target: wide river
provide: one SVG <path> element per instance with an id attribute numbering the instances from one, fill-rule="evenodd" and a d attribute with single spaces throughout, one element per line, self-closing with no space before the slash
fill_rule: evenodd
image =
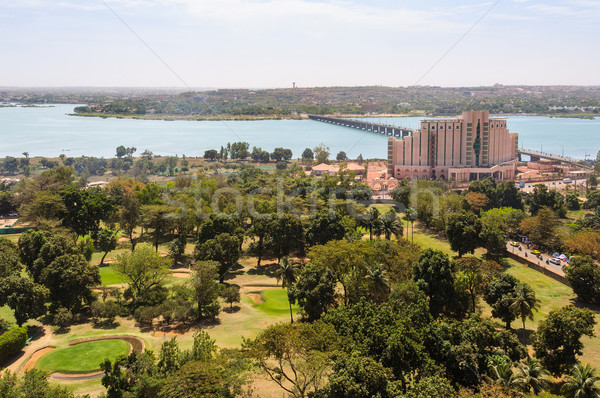
<path id="1" fill-rule="evenodd" d="M 270 152 L 276 147 L 291 148 L 295 157 L 299 157 L 305 148 L 313 148 L 321 143 L 329 147 L 333 157 L 338 151 L 345 151 L 352 159 L 360 154 L 365 158 L 386 158 L 387 148 L 387 136 L 308 120 L 220 121 L 167 121 L 155 120 L 109 119 L 69 116 L 75 105 L 56 105 L 52 107 L 10 107 L 0 108 L 0 157 L 21 155 L 26 151 L 32 156 L 55 157 L 62 153 L 68 156 L 114 157 L 116 147 L 120 145 L 137 147 L 139 153 L 147 149 L 156 154 L 171 155 L 202 156 L 207 149 L 218 149 L 229 142 L 245 141 L 250 143 L 250 150 L 254 145 Z M 512 116 L 507 118 L 509 130 L 519 133 L 520 147 L 570 156 L 582 159 L 587 155 L 594 158 L 600 147 L 600 119 L 589 120 L 527 116 Z M 375 118 L 369 120 L 412 128 L 418 128 L 420 117 L 398 117 L 394 118 Z"/>

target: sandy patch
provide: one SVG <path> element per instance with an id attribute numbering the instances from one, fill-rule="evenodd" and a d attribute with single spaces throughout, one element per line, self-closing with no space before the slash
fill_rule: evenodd
<path id="1" fill-rule="evenodd" d="M 261 295 L 260 294 L 252 293 L 248 293 L 247 295 L 251 298 L 253 302 L 259 304 L 264 302 Z"/>
<path id="2" fill-rule="evenodd" d="M 182 272 L 172 272 L 171 276 L 178 278 L 188 278 L 190 277 L 190 273 Z"/>
<path id="3" fill-rule="evenodd" d="M 182 330 L 172 329 L 174 330 L 164 331 L 154 331 L 153 334 L 154 337 L 165 337 L 172 336 L 170 337 L 184 335 L 190 330 Z"/>
<path id="4" fill-rule="evenodd" d="M 47 346 L 49 347 L 44 347 L 34 352 L 25 362 L 21 370 L 21 373 L 24 373 L 34 368 L 34 367 L 36 363 L 41 357 L 55 349 L 55 347 Z"/>

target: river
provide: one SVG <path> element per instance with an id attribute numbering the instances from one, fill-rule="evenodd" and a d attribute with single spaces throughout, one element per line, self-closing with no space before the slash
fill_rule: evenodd
<path id="1" fill-rule="evenodd" d="M 291 148 L 295 157 L 299 157 L 305 148 L 313 148 L 321 143 L 329 147 L 333 158 L 340 151 L 345 151 L 351 159 L 362 153 L 363 158 L 385 158 L 387 151 L 387 136 L 308 120 L 216 121 L 174 121 L 79 117 L 68 115 L 76 105 L 56 105 L 49 107 L 0 107 L 0 157 L 21 155 L 26 151 L 31 156 L 55 157 L 63 153 L 68 156 L 81 156 L 114 157 L 116 146 L 136 147 L 139 153 L 147 149 L 158 155 L 202 156 L 207 149 L 218 149 L 229 142 L 245 141 L 264 150 L 272 151 L 276 147 Z M 519 132 L 520 147 L 569 156 L 583 159 L 587 155 L 594 158 L 600 147 L 600 118 L 591 120 L 529 116 L 508 116 L 509 131 Z M 396 117 L 392 118 L 373 118 L 369 120 L 412 128 L 418 128 L 420 117 Z"/>

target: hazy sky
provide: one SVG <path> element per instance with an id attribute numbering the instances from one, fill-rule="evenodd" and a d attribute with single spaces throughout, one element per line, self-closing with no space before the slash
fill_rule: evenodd
<path id="1" fill-rule="evenodd" d="M 530 0 L 468 1 L 416 0 L 137 0 L 0 0 L 0 86 L 162 86 L 221 87 L 289 87 L 294 80 L 298 86 L 365 85 L 407 86 L 415 83 L 448 86 L 503 84 L 567 84 L 600 85 L 600 0 Z M 168 66 L 164 65 L 120 20 L 119 16 Z M 426 73 L 456 42 L 454 47 L 430 72 Z"/>

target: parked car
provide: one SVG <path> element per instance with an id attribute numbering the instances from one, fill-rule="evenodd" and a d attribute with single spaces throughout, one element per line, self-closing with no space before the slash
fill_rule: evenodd
<path id="1" fill-rule="evenodd" d="M 557 265 L 561 265 L 561 261 L 560 260 L 556 258 L 553 258 L 548 261 L 551 263 Z"/>
<path id="2" fill-rule="evenodd" d="M 519 245 L 519 243 L 514 241 L 513 241 L 509 243 L 511 244 L 510 245 L 514 247 L 518 247 Z"/>

